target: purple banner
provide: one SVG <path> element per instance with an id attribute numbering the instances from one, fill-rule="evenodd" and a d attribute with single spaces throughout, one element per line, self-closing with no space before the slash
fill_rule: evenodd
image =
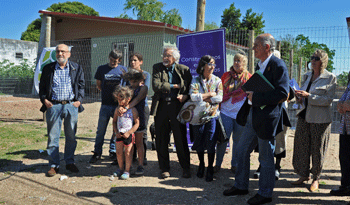
<path id="1" fill-rule="evenodd" d="M 218 29 L 214 30 L 199 32 L 177 36 L 177 46 L 180 51 L 181 57 L 179 63 L 185 65 L 189 67 L 193 76 L 197 76 L 196 70 L 199 61 L 202 56 L 206 55 L 210 55 L 214 57 L 216 66 L 214 71 L 214 75 L 221 77 L 226 70 L 226 57 L 225 34 L 225 29 Z"/>

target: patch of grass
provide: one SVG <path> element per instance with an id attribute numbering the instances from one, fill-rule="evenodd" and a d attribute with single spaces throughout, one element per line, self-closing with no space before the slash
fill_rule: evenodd
<path id="1" fill-rule="evenodd" d="M 47 136 L 47 130 L 46 125 L 29 124 L 19 123 L 10 124 L 0 121 L 0 160 L 13 160 L 25 158 L 29 158 L 44 157 L 46 158 L 47 154 L 46 152 L 42 153 L 39 153 L 39 150 L 46 150 L 48 137 Z M 89 142 L 83 139 L 94 137 L 94 133 L 89 133 L 77 136 L 77 138 L 81 138 L 83 140 L 77 139 L 78 142 L 76 151 L 82 150 Z M 64 146 L 65 141 L 64 132 L 62 129 L 60 137 L 60 146 Z M 62 127 L 63 130 L 63 124 Z"/>
<path id="2" fill-rule="evenodd" d="M 114 184 L 111 186 L 112 188 L 116 187 L 116 184 Z"/>
<path id="3" fill-rule="evenodd" d="M 326 185 L 326 182 L 324 181 L 320 181 L 319 184 L 324 185 Z"/>
<path id="4" fill-rule="evenodd" d="M 97 175 L 97 178 L 101 178 L 101 175 Z"/>
<path id="5" fill-rule="evenodd" d="M 9 160 L 21 158 L 27 154 L 26 151 L 37 150 L 46 148 L 47 138 L 45 135 L 46 133 L 46 129 L 42 127 L 36 126 L 38 125 L 17 123 L 13 124 L 8 124 L 0 121 L 0 159 L 5 159 Z"/>

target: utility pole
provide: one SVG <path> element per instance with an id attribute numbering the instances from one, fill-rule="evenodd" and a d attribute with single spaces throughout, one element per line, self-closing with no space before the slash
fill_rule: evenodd
<path id="1" fill-rule="evenodd" d="M 197 33 L 199 31 L 204 31 L 205 12 L 205 8 L 206 0 L 197 0 L 197 12 L 196 25 L 196 29 Z"/>

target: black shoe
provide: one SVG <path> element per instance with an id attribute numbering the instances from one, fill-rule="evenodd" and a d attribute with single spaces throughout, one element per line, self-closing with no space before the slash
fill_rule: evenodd
<path id="1" fill-rule="evenodd" d="M 118 162 L 119 161 L 115 160 L 111 163 L 111 165 L 116 166 L 118 166 Z"/>
<path id="2" fill-rule="evenodd" d="M 258 205 L 267 203 L 272 202 L 272 198 L 267 198 L 262 196 L 258 194 L 256 194 L 256 195 L 248 200 L 247 203 L 251 205 Z"/>
<path id="3" fill-rule="evenodd" d="M 345 186 L 341 186 L 337 189 L 334 189 L 330 191 L 330 194 L 334 196 L 350 196 L 350 188 L 349 188 Z"/>
<path id="4" fill-rule="evenodd" d="M 99 160 L 101 159 L 101 155 L 100 155 L 95 152 L 92 153 L 94 153 L 90 160 L 89 159 L 89 163 L 95 163 Z"/>
<path id="5" fill-rule="evenodd" d="M 207 170 L 206 177 L 206 181 L 209 182 L 213 181 L 213 167 L 208 167 Z"/>
<path id="6" fill-rule="evenodd" d="M 117 158 L 116 157 L 116 153 L 114 152 L 110 152 L 109 154 L 109 158 L 112 160 L 116 160 Z"/>
<path id="7" fill-rule="evenodd" d="M 182 177 L 185 178 L 191 178 L 191 174 L 190 169 L 185 169 L 184 168 Z"/>
<path id="8" fill-rule="evenodd" d="M 79 170 L 76 166 L 75 164 L 67 164 L 66 167 L 66 169 L 74 173 L 78 173 L 79 171 Z"/>
<path id="9" fill-rule="evenodd" d="M 246 195 L 250 192 L 247 190 L 243 190 L 239 189 L 234 186 L 232 188 L 228 189 L 223 192 L 223 195 L 227 196 L 240 195 Z"/>
<path id="10" fill-rule="evenodd" d="M 204 176 L 205 166 L 203 165 L 199 165 L 197 175 L 198 178 L 203 178 Z"/>

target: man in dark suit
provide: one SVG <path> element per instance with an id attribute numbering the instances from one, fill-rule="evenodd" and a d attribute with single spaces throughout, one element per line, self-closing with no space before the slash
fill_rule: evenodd
<path id="1" fill-rule="evenodd" d="M 77 145 L 76 136 L 78 117 L 78 112 L 83 111 L 82 102 L 84 95 L 85 81 L 82 67 L 76 63 L 69 61 L 68 60 L 71 54 L 68 46 L 64 44 L 59 44 L 56 48 L 56 57 L 57 61 L 49 64 L 43 68 L 39 86 L 39 96 L 42 103 L 43 104 L 41 110 L 42 112 L 46 111 L 46 117 L 48 136 L 48 141 L 47 150 L 49 157 L 50 170 L 47 172 L 47 176 L 51 177 L 58 173 L 60 164 L 59 149 L 59 143 L 62 121 L 64 122 L 65 142 L 65 148 L 64 159 L 66 163 L 66 169 L 75 173 L 79 171 L 74 162 L 74 153 Z"/>
<path id="2" fill-rule="evenodd" d="M 184 65 L 178 64 L 180 57 L 180 53 L 176 47 L 165 47 L 163 50 L 163 62 L 155 64 L 153 67 L 153 71 L 152 86 L 155 93 L 152 99 L 151 115 L 155 115 L 156 147 L 159 164 L 162 173 L 162 177 L 166 178 L 170 176 L 169 155 L 168 146 L 170 139 L 169 133 L 172 129 L 178 157 L 180 164 L 183 169 L 183 178 L 191 178 L 190 167 L 190 155 L 187 140 L 187 132 L 186 125 L 182 124 L 177 120 L 177 116 L 184 102 L 189 98 L 188 94 L 190 85 L 192 78 L 189 68 Z"/>
<path id="3" fill-rule="evenodd" d="M 254 92 L 248 91 L 247 99 L 238 114 L 237 119 L 237 123 L 245 127 L 237 146 L 238 148 L 237 153 L 238 165 L 235 177 L 235 185 L 231 188 L 224 191 L 224 195 L 228 196 L 235 195 L 243 195 L 248 194 L 250 165 L 250 154 L 258 143 L 259 149 L 259 161 L 261 165 L 259 184 L 259 190 L 257 194 L 248 200 L 248 204 L 264 204 L 272 201 L 272 195 L 275 182 L 274 150 L 275 148 L 275 137 L 283 128 L 283 120 L 287 117 L 285 112 L 282 107 L 282 103 L 288 98 L 289 88 L 289 83 L 288 72 L 285 63 L 273 55 L 275 47 L 275 40 L 271 34 L 261 34 L 255 40 L 253 48 L 256 58 L 260 59 L 256 70 L 259 70 L 274 87 L 274 91 L 262 92 Z"/>

